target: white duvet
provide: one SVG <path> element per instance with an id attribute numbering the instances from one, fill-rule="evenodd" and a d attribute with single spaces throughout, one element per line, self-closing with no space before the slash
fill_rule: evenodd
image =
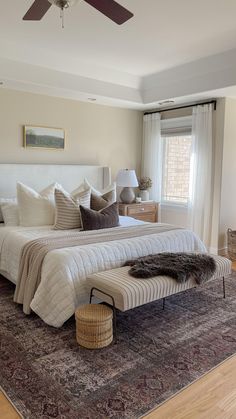
<path id="1" fill-rule="evenodd" d="M 43 262 L 41 281 L 31 304 L 32 310 L 38 314 L 46 323 L 55 327 L 59 327 L 74 314 L 76 307 L 88 301 L 88 292 L 86 288 L 86 277 L 92 273 L 101 271 L 121 266 L 126 260 L 162 251 L 184 252 L 189 251 L 196 251 L 205 252 L 206 248 L 199 238 L 189 230 L 177 229 L 168 232 L 104 243 L 86 245 L 60 249 L 49 252 Z M 56 231 L 47 226 L 43 227 L 0 227 L 0 272 L 16 284 L 21 253 L 25 244 L 34 239 L 50 235 L 58 236 L 63 235 L 64 231 Z M 123 227 L 144 223 L 129 217 L 120 217 L 120 222 Z"/>

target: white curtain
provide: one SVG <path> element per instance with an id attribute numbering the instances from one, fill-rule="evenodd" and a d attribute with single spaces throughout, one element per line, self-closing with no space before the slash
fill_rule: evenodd
<path id="1" fill-rule="evenodd" d="M 192 125 L 192 152 L 191 163 L 190 186 L 189 219 L 190 228 L 200 237 L 209 249 L 212 230 L 212 225 L 211 221 L 212 215 L 213 187 L 213 157 L 212 120 L 212 104 L 208 105 L 199 105 L 193 108 Z"/>
<path id="2" fill-rule="evenodd" d="M 161 194 L 161 177 L 162 173 L 161 164 L 161 136 L 160 117 L 159 113 L 150 114 L 144 115 L 143 128 L 142 160 L 141 171 L 141 176 L 145 176 L 150 177 L 153 183 L 152 187 L 150 191 L 150 199 L 160 202 Z"/>

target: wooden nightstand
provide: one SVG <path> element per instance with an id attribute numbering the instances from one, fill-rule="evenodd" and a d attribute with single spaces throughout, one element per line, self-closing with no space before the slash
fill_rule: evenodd
<path id="1" fill-rule="evenodd" d="M 119 215 L 125 216 L 129 216 L 139 220 L 150 222 L 157 222 L 158 220 L 158 203 L 152 202 L 144 202 L 142 203 L 137 203 L 127 204 L 119 203 Z"/>

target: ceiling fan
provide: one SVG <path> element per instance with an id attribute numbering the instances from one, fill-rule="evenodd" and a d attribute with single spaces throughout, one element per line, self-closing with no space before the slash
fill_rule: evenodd
<path id="1" fill-rule="evenodd" d="M 116 23 L 120 25 L 124 23 L 132 17 L 133 17 L 133 13 L 132 13 L 126 9 L 114 0 L 83 0 L 87 3 Z M 77 3 L 78 0 L 35 0 L 32 5 L 23 18 L 23 20 L 38 21 L 42 19 L 52 5 L 54 5 L 60 8 L 62 12 L 69 7 Z"/>

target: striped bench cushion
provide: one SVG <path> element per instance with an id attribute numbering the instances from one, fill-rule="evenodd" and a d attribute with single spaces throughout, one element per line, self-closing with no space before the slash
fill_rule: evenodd
<path id="1" fill-rule="evenodd" d="M 184 283 L 179 283 L 175 280 L 167 276 L 158 276 L 146 279 L 140 279 L 131 277 L 128 273 L 129 267 L 121 267 L 119 268 L 113 269 L 94 274 L 88 277 L 86 282 L 89 290 L 90 291 L 92 287 L 97 287 L 102 291 L 113 296 L 116 308 L 122 311 L 125 311 L 139 306 L 180 292 L 197 286 L 195 281 L 191 279 Z M 220 277 L 227 276 L 231 273 L 231 261 L 228 259 L 220 256 L 212 255 L 216 261 L 217 269 L 211 280 L 213 280 Z M 107 303 L 111 303 L 111 299 L 98 291 L 94 291 L 94 295 Z"/>

